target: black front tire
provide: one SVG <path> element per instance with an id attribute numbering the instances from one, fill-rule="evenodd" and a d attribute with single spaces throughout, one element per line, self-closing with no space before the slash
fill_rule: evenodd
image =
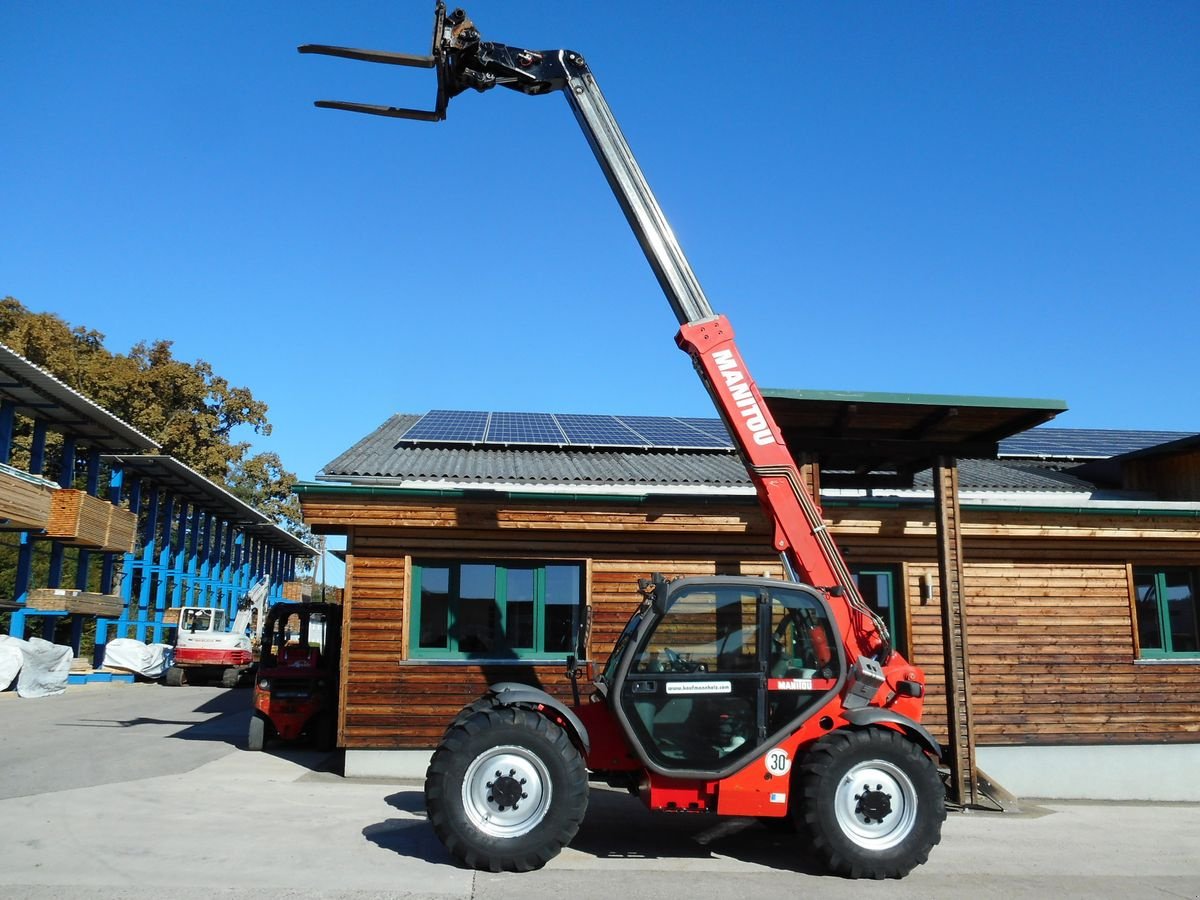
<path id="1" fill-rule="evenodd" d="M 564 730 L 543 716 L 518 707 L 483 708 L 448 728 L 430 762 L 425 781 L 426 809 L 435 833 L 451 853 L 468 867 L 490 871 L 524 872 L 542 867 L 574 837 L 585 814 L 588 797 L 588 780 L 583 758 Z"/>
<path id="2" fill-rule="evenodd" d="M 917 744 L 886 728 L 836 731 L 814 744 L 801 768 L 799 783 L 801 804 L 799 820 L 815 851 L 834 873 L 853 878 L 899 878 L 926 861 L 931 850 L 940 840 L 942 824 L 946 817 L 944 788 L 935 764 Z"/>
<path id="3" fill-rule="evenodd" d="M 241 670 L 234 667 L 227 667 L 222 672 L 220 682 L 221 687 L 226 688 L 237 688 L 241 680 Z"/>
<path id="4" fill-rule="evenodd" d="M 165 685 L 175 687 L 182 686 L 188 682 L 183 668 L 176 666 L 170 666 L 165 673 Z"/>
<path id="5" fill-rule="evenodd" d="M 248 732 L 247 749 L 251 751 L 260 751 L 264 749 L 266 737 L 266 724 L 263 718 L 255 713 L 250 720 Z"/>

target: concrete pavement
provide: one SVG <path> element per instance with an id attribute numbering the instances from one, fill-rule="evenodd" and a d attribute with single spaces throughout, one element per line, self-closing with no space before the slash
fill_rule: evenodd
<path id="1" fill-rule="evenodd" d="M 137 685 L 69 690 L 63 697 L 26 700 L 0 694 L 0 829 L 0 896 L 7 898 L 309 898 L 427 897 L 431 898 L 642 897 L 646 898 L 789 896 L 921 898 L 1000 897 L 1200 897 L 1200 804 L 1027 804 L 1021 814 L 952 813 L 929 863 L 899 882 L 855 882 L 823 876 L 790 838 L 777 836 L 752 823 L 652 815 L 622 793 L 595 788 L 585 823 L 573 844 L 543 870 L 523 875 L 494 875 L 462 869 L 450 859 L 426 823 L 419 783 L 350 781 L 322 768 L 327 758 L 305 750 L 255 754 L 239 748 L 248 718 L 249 692 Z"/>

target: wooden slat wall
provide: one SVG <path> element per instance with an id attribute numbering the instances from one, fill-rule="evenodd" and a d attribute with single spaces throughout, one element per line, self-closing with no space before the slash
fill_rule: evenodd
<path id="1" fill-rule="evenodd" d="M 405 661 L 406 565 L 413 556 L 591 559 L 589 596 L 594 612 L 591 655 L 601 662 L 638 600 L 636 581 L 657 570 L 669 575 L 780 574 L 777 559 L 769 555 L 769 531 L 754 503 L 563 506 L 525 502 L 495 503 L 371 499 L 342 506 L 324 497 L 304 499 L 305 520 L 348 531 L 346 652 L 344 657 L 342 745 L 354 748 L 430 748 L 456 710 L 477 696 L 490 680 L 516 680 L 538 684 L 565 699 L 570 691 L 559 664 L 532 666 L 429 664 Z M 970 645 L 970 674 L 977 745 L 999 744 L 1200 741 L 1200 665 L 1135 663 L 1127 568 L 1129 564 L 1200 565 L 1200 519 L 1003 512 L 965 509 L 963 515 L 966 607 Z M 830 526 L 849 562 L 904 563 L 910 655 L 930 679 L 924 723 L 942 740 L 947 736 L 933 510 L 828 509 Z M 920 602 L 920 576 L 933 579 L 933 600 Z"/>
<path id="2" fill-rule="evenodd" d="M 1171 457 L 1147 459 L 1136 459 L 1125 462 L 1122 466 L 1123 487 L 1130 490 L 1150 491 L 1164 499 L 1183 500 L 1200 500 L 1200 448 Z"/>

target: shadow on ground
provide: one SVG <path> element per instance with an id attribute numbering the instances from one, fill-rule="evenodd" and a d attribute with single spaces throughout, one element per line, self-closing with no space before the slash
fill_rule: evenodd
<path id="1" fill-rule="evenodd" d="M 708 859 L 724 857 L 786 871 L 807 874 L 825 874 L 822 864 L 808 854 L 796 835 L 772 831 L 753 819 L 720 818 L 704 815 L 650 813 L 635 797 L 605 788 L 592 788 L 585 819 L 569 848 L 599 859 L 651 860 L 656 859 Z M 383 849 L 433 863 L 460 865 L 443 847 L 425 818 L 423 791 L 416 787 L 387 796 L 386 803 L 412 818 L 394 818 L 363 828 L 363 836 Z"/>

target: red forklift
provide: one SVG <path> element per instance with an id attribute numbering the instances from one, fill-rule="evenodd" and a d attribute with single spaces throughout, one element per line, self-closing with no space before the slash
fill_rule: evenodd
<path id="1" fill-rule="evenodd" d="M 465 12 L 436 7 L 432 52 L 426 56 L 318 45 L 302 45 L 301 52 L 437 70 L 435 109 L 425 110 L 321 100 L 319 107 L 435 122 L 445 118 L 448 100 L 469 88 L 482 92 L 500 86 L 529 95 L 563 92 L 681 325 L 675 342 L 689 354 L 737 446 L 770 522 L 788 581 L 745 577 L 647 578 L 638 585 L 644 598 L 597 674 L 586 661 L 567 660 L 575 692 L 572 705 L 524 684 L 498 683 L 451 721 L 429 764 L 424 789 L 430 823 L 449 851 L 468 866 L 493 871 L 525 871 L 541 867 L 574 838 L 586 810 L 589 779 L 627 787 L 655 811 L 759 818 L 795 825 L 802 839 L 832 872 L 850 877 L 901 877 L 928 858 L 946 815 L 939 744 L 920 722 L 926 676 L 895 650 L 884 624 L 863 599 L 738 349 L 728 320 L 713 311 L 583 58 L 573 50 L 531 50 L 484 41 Z M 591 682 L 584 697 L 579 687 L 585 673 Z"/>
<path id="2" fill-rule="evenodd" d="M 271 738 L 290 743 L 306 736 L 317 750 L 333 750 L 336 743 L 336 729 L 342 610 L 339 605 L 323 603 L 280 603 L 270 607 L 263 629 L 259 664 L 253 699 L 254 711 L 249 725 L 247 748 L 261 751 Z"/>

